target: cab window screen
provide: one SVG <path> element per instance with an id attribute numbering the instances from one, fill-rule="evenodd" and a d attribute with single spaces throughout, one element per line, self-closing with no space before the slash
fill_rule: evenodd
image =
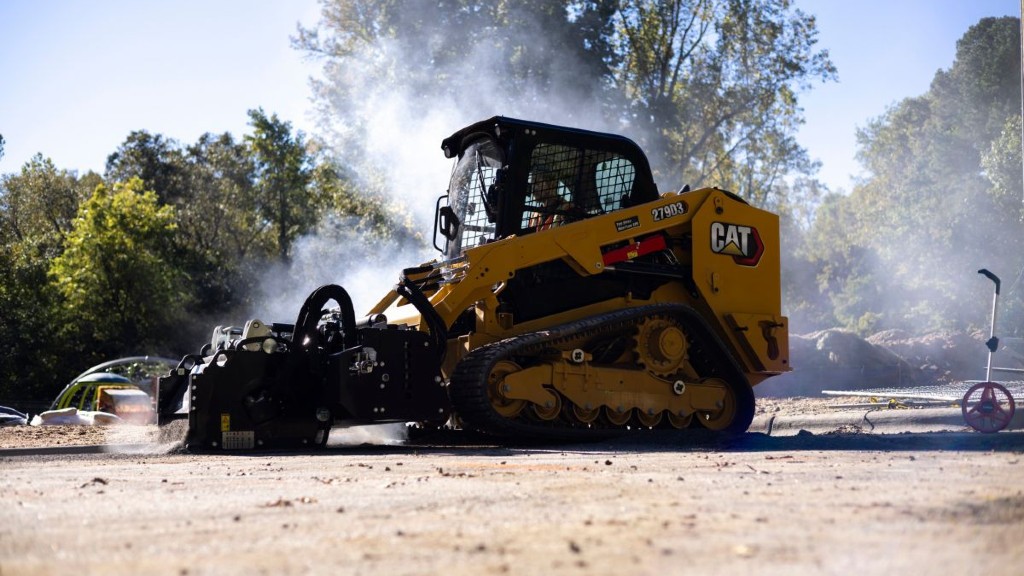
<path id="1" fill-rule="evenodd" d="M 449 188 L 451 206 L 460 224 L 458 234 L 454 241 L 449 242 L 446 253 L 451 257 L 457 257 L 463 250 L 482 245 L 494 239 L 496 228 L 488 212 L 487 203 L 495 201 L 490 196 L 497 172 L 503 164 L 502 153 L 492 140 L 480 139 L 469 146 L 455 167 Z"/>
<path id="2" fill-rule="evenodd" d="M 633 188 L 636 172 L 634 165 L 626 158 L 613 152 L 553 144 L 542 143 L 535 146 L 531 155 L 527 194 L 520 228 L 525 231 L 537 230 L 620 209 Z"/>
<path id="3" fill-rule="evenodd" d="M 622 200 L 627 197 L 632 191 L 636 173 L 633 164 L 623 157 L 616 157 L 596 164 L 596 172 L 597 192 L 603 210 L 607 212 L 622 208 Z"/>

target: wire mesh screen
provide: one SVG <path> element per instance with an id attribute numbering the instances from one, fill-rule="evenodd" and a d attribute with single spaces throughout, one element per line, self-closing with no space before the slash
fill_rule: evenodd
<path id="1" fill-rule="evenodd" d="M 450 246 L 449 255 L 456 255 L 463 250 L 484 244 L 494 239 L 495 227 L 492 215 L 488 215 L 486 205 L 490 191 L 498 170 L 503 164 L 500 150 L 489 140 L 482 140 L 469 147 L 454 171 L 450 188 L 453 209 L 461 225 L 454 246 Z"/>
<path id="2" fill-rule="evenodd" d="M 470 191 L 463 197 L 466 203 L 463 211 L 462 249 L 470 248 L 481 245 L 493 239 L 495 228 L 494 224 L 489 221 L 484 202 L 486 191 L 493 182 L 496 168 L 482 165 L 478 169 L 476 177 L 468 179 Z"/>
<path id="3" fill-rule="evenodd" d="M 534 148 L 531 157 L 529 180 L 529 194 L 526 199 L 521 228 L 525 230 L 540 230 L 575 220 L 620 209 L 632 190 L 636 174 L 635 166 L 624 157 L 607 151 L 584 149 L 562 145 L 540 144 Z"/>

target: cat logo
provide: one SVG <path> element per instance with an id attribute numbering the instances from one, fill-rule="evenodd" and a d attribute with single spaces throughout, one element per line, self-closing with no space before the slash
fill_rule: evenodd
<path id="1" fill-rule="evenodd" d="M 764 245 L 756 229 L 752 227 L 718 222 L 712 222 L 711 227 L 711 249 L 714 253 L 732 256 L 736 264 L 744 266 L 756 266 L 764 251 Z"/>

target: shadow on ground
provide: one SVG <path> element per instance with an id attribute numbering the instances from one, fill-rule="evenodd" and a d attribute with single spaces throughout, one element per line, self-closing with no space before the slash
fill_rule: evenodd
<path id="1" fill-rule="evenodd" d="M 241 458 L 275 456 L 304 456 L 317 455 L 332 456 L 438 454 L 470 456 L 508 456 L 533 453 L 592 453 L 599 454 L 679 452 L 737 452 L 864 451 L 911 451 L 1024 452 L 1024 430 L 986 434 L 971 432 L 942 432 L 879 434 L 853 433 L 813 433 L 803 430 L 794 435 L 777 437 L 761 433 L 748 433 L 728 437 L 692 431 L 643 431 L 613 439 L 586 443 L 504 443 L 483 435 L 453 431 L 435 432 L 414 437 L 402 444 L 331 446 L 319 449 L 243 451 L 219 451 L 206 454 Z M 101 454 L 112 458 L 183 453 L 182 449 L 167 450 L 166 446 L 128 445 L 124 446 L 81 446 L 0 450 L 0 457 L 36 457 L 49 458 Z"/>
<path id="2" fill-rule="evenodd" d="M 414 439 L 400 446 L 356 446 L 330 447 L 317 452 L 304 450 L 301 454 L 386 454 L 433 453 L 503 456 L 533 452 L 540 453 L 562 452 L 635 453 L 706 451 L 724 452 L 851 451 L 919 451 L 1024 452 L 1024 432 L 1019 431 L 988 434 L 965 432 L 941 432 L 885 434 L 831 433 L 815 434 L 804 430 L 793 436 L 774 437 L 761 433 L 748 433 L 731 437 L 658 431 L 642 433 L 594 443 L 556 443 L 500 444 L 487 437 L 449 432 Z"/>

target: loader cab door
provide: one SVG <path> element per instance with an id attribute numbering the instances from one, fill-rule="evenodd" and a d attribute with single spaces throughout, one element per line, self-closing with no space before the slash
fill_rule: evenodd
<path id="1" fill-rule="evenodd" d="M 455 258 L 465 250 L 481 245 L 496 239 L 497 230 L 499 182 L 505 161 L 503 151 L 494 140 L 485 135 L 466 146 L 453 171 L 449 186 L 448 206 L 439 209 L 438 222 L 440 231 L 447 241 L 443 251 L 448 258 Z"/>

